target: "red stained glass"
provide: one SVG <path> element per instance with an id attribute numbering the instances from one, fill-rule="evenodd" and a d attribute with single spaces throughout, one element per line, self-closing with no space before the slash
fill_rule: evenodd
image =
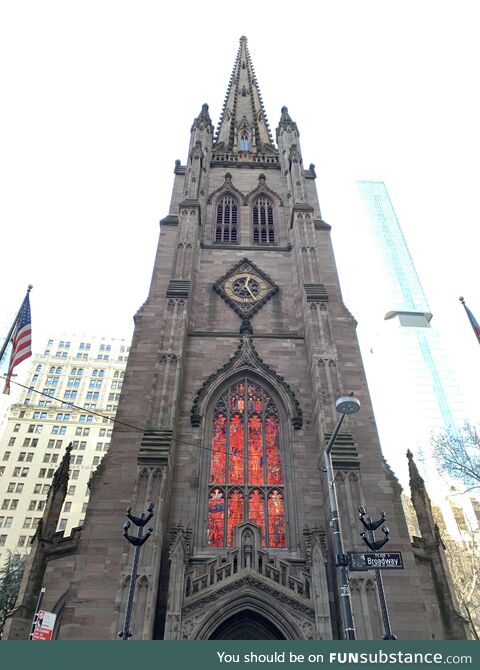
<path id="1" fill-rule="evenodd" d="M 244 496 L 238 489 L 234 489 L 230 494 L 228 498 L 228 516 L 227 539 L 227 546 L 233 546 L 233 528 L 244 520 Z"/>
<path id="2" fill-rule="evenodd" d="M 282 476 L 279 438 L 278 423 L 276 418 L 267 417 L 265 422 L 266 434 L 267 475 L 267 484 L 283 484 Z"/>
<path id="3" fill-rule="evenodd" d="M 269 539 L 269 547 L 285 547 L 285 522 L 283 496 L 281 494 L 278 490 L 273 490 L 268 497 Z"/>
<path id="4" fill-rule="evenodd" d="M 263 438 L 262 440 L 263 426 L 262 421 L 258 415 L 252 415 L 248 421 L 248 484 L 264 484 L 263 475 Z"/>
<path id="5" fill-rule="evenodd" d="M 215 488 L 210 489 L 208 508 L 208 545 L 215 547 L 233 546 L 234 527 L 244 521 L 246 510 L 248 519 L 257 524 L 262 530 L 262 546 L 285 547 L 285 514 L 278 410 L 273 400 L 261 386 L 246 379 L 233 385 L 219 397 L 214 409 L 209 482 Z M 276 486 L 267 495 L 267 486 Z M 245 511 L 246 500 L 249 505 Z"/>
<path id="6" fill-rule="evenodd" d="M 245 387 L 242 382 L 232 389 L 230 405 L 232 412 L 243 412 L 245 403 L 244 400 L 245 391 Z"/>
<path id="7" fill-rule="evenodd" d="M 208 545 L 219 547 L 224 545 L 224 523 L 225 505 L 223 493 L 218 489 L 214 489 L 211 493 L 209 499 L 208 532 Z"/>
<path id="8" fill-rule="evenodd" d="M 262 546 L 266 547 L 265 520 L 265 498 L 263 493 L 256 488 L 250 495 L 248 503 L 248 519 L 260 526 L 262 530 Z"/>
<path id="9" fill-rule="evenodd" d="M 225 482 L 226 478 L 226 465 L 227 425 L 227 417 L 222 413 L 218 413 L 214 419 L 212 452 L 210 474 L 210 482 Z"/>
<path id="10" fill-rule="evenodd" d="M 244 471 L 244 433 L 243 416 L 236 414 L 230 419 L 230 448 L 229 471 L 228 482 L 234 484 L 243 483 L 245 478 Z"/>

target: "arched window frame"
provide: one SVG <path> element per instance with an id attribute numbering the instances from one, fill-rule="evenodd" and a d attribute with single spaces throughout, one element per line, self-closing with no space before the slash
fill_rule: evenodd
<path id="1" fill-rule="evenodd" d="M 244 520 L 248 520 L 248 503 L 250 495 L 257 489 L 265 495 L 266 525 L 268 524 L 268 504 L 269 496 L 275 491 L 280 492 L 283 498 L 283 510 L 285 521 L 285 547 L 275 547 L 269 546 L 270 542 L 266 540 L 266 548 L 270 551 L 284 551 L 290 547 L 295 546 L 299 539 L 292 536 L 294 525 L 289 524 L 289 520 L 296 514 L 295 507 L 294 479 L 292 475 L 291 448 L 293 437 L 284 401 L 268 381 L 250 370 L 229 378 L 215 388 L 207 401 L 208 410 L 205 415 L 203 440 L 205 444 L 209 446 L 203 453 L 199 508 L 199 531 L 198 542 L 202 549 L 214 554 L 227 547 L 228 498 L 234 489 L 242 492 L 244 507 Z M 221 396 L 229 389 L 241 380 L 246 378 L 254 384 L 261 386 L 272 399 L 278 411 L 280 446 L 280 454 L 283 484 L 262 484 L 214 482 L 210 481 L 211 452 L 213 431 L 213 423 L 216 405 Z M 224 504 L 224 543 L 220 546 L 214 546 L 208 543 L 208 512 L 210 495 L 216 488 L 223 497 Z"/>
<path id="2" fill-rule="evenodd" d="M 240 151 L 244 151 L 245 152 L 249 151 L 250 145 L 250 140 L 248 132 L 244 129 L 240 132 L 239 147 Z"/>
<path id="3" fill-rule="evenodd" d="M 218 244 L 239 244 L 239 204 L 237 199 L 231 192 L 223 192 L 217 200 L 215 207 L 214 242 Z"/>
<path id="4" fill-rule="evenodd" d="M 255 199 L 252 204 L 252 240 L 254 244 L 265 245 L 271 245 L 275 244 L 275 209 L 273 201 L 265 194 L 261 193 Z"/>

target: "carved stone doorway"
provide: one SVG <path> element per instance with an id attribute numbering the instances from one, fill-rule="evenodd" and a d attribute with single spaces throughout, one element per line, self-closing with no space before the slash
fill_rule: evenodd
<path id="1" fill-rule="evenodd" d="M 253 640 L 257 639 L 262 640 L 279 640 L 286 639 L 279 629 L 269 620 L 258 613 L 251 610 L 244 610 L 233 615 L 221 623 L 212 634 L 209 639 L 214 640 Z"/>

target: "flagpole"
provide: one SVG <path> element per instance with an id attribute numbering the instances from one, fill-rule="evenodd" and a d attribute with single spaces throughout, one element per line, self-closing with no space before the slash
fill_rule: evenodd
<path id="1" fill-rule="evenodd" d="M 474 332 L 478 342 L 480 343 L 480 326 L 476 320 L 473 314 L 466 305 L 465 300 L 462 295 L 459 299 L 463 306 L 467 315 L 467 317 Z"/>
<path id="2" fill-rule="evenodd" d="M 31 284 L 29 284 L 27 290 L 24 300 L 22 302 L 16 317 L 13 322 L 0 351 L 0 361 L 1 361 L 7 348 L 16 325 L 19 319 L 21 311 L 23 307 L 24 303 L 30 292 L 33 287 Z"/>

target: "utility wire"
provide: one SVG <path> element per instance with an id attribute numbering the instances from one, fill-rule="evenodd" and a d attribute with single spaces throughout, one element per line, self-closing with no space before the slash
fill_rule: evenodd
<path id="1" fill-rule="evenodd" d="M 107 416 L 99 412 L 94 411 L 63 400 L 55 396 L 50 395 L 42 391 L 37 390 L 32 386 L 28 386 L 11 379 L 11 383 L 35 393 L 46 397 L 51 400 L 55 400 L 63 405 L 76 409 L 86 414 L 90 414 L 107 420 L 115 424 L 119 424 L 126 427 L 139 432 L 144 433 L 145 429 L 112 417 Z M 206 451 L 213 452 L 213 448 L 172 437 L 172 440 L 177 443 L 197 448 Z M 317 473 L 324 468 L 313 468 L 306 466 L 295 465 L 290 465 L 283 462 L 281 465 L 282 468 L 288 468 L 292 470 L 305 470 Z M 245 462 L 247 457 L 235 456 Z M 5 379 L 6 375 L 0 375 L 1 378 Z"/>

